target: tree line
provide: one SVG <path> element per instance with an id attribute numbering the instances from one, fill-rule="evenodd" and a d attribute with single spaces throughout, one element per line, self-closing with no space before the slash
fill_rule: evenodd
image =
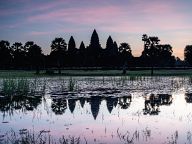
<path id="1" fill-rule="evenodd" d="M 74 38 L 71 36 L 67 45 L 65 38 L 59 37 L 55 38 L 50 44 L 51 50 L 50 54 L 46 55 L 42 53 L 42 48 L 38 45 L 33 42 L 34 41 L 29 41 L 24 44 L 16 42 L 11 45 L 8 41 L 2 40 L 0 42 L 0 69 L 24 69 L 35 70 L 38 74 L 40 69 L 58 68 L 60 74 L 62 68 L 67 67 L 102 67 L 114 69 L 132 67 L 174 67 L 175 65 L 180 59 L 173 56 L 173 52 L 171 44 L 160 44 L 159 38 L 154 36 L 149 36 L 143 33 L 142 40 L 144 44 L 144 48 L 140 57 L 133 57 L 131 47 L 127 42 L 123 42 L 119 45 L 113 40 L 111 36 L 108 37 L 105 48 L 102 48 L 99 39 L 98 33 L 94 30 L 91 37 L 90 43 L 87 47 L 82 40 L 79 48 L 77 48 Z M 187 66 L 192 66 L 192 45 L 187 45 L 184 51 L 184 61 Z"/>

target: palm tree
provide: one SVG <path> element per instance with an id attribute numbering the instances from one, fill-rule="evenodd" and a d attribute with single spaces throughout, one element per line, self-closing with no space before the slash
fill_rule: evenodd
<path id="1" fill-rule="evenodd" d="M 64 55 L 67 48 L 67 45 L 64 39 L 62 38 L 56 38 L 52 41 L 51 46 L 51 52 L 53 52 L 56 56 L 56 58 L 58 69 L 59 74 L 61 74 L 61 68 L 62 60 L 62 56 Z"/>
<path id="2" fill-rule="evenodd" d="M 131 48 L 129 44 L 127 43 L 121 43 L 119 48 L 119 52 L 121 56 L 123 67 L 123 74 L 127 74 L 126 73 L 127 60 L 133 57 L 132 54 Z"/>
<path id="3" fill-rule="evenodd" d="M 144 59 L 149 59 L 149 61 L 151 64 L 151 75 L 153 75 L 153 69 L 155 61 L 159 54 L 158 46 L 159 42 L 160 41 L 158 37 L 152 36 L 154 37 L 148 37 L 145 33 L 142 37 L 142 41 L 144 41 L 144 51 L 142 53 L 142 57 L 146 58 Z"/>

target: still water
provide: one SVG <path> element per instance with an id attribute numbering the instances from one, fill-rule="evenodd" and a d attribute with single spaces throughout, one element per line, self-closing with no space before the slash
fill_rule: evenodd
<path id="1" fill-rule="evenodd" d="M 37 144 L 42 142 L 50 143 L 62 143 L 61 140 L 69 140 L 65 143 L 70 143 L 73 138 L 73 143 L 104 144 L 132 143 L 139 144 L 147 144 L 188 143 L 192 143 L 192 79 L 189 77 L 58 77 L 54 78 L 44 78 L 21 80 L 14 79 L 15 83 L 14 89 L 18 89 L 12 93 L 8 93 L 6 80 L 1 78 L 0 83 L 0 143 L 13 143 L 16 139 L 20 140 L 24 137 L 33 137 Z M 19 89 L 23 89 L 22 84 L 17 83 L 25 83 L 25 93 L 17 93 Z"/>

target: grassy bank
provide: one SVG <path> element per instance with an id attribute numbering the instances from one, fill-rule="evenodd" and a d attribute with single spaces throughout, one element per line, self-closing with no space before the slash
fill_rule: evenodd
<path id="1" fill-rule="evenodd" d="M 35 74 L 35 71 L 17 71 L 11 70 L 13 71 L 5 70 L 4 71 L 0 71 L 0 78 L 7 78 L 24 77 L 42 77 L 62 76 L 123 76 L 122 71 L 120 70 L 87 70 L 89 71 L 83 70 L 63 70 L 61 75 L 59 75 L 57 71 L 54 71 L 54 74 L 49 75 L 44 72 L 46 71 L 40 71 L 42 72 L 38 75 Z M 192 70 L 154 70 L 154 76 L 192 76 Z M 133 70 L 131 71 L 127 71 L 126 76 L 151 76 L 151 71 L 149 70 L 143 70 L 137 71 Z"/>

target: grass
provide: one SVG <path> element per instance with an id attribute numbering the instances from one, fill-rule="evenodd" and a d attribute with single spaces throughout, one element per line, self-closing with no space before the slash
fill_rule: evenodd
<path id="1" fill-rule="evenodd" d="M 22 95 L 26 95 L 29 91 L 29 81 L 26 79 L 3 79 L 2 90 L 3 94 L 6 96 Z"/>
<path id="2" fill-rule="evenodd" d="M 50 75 L 46 74 L 45 75 L 45 71 L 43 71 L 38 75 L 35 74 L 35 71 L 30 71 L 14 70 L 8 71 L 10 70 L 1 70 L 0 73 L 0 78 L 7 78 L 24 77 L 45 77 L 62 76 L 123 76 L 122 71 L 123 70 L 62 70 L 62 74 L 59 75 L 56 70 L 55 73 Z M 154 70 L 154 76 L 192 76 L 192 70 Z M 137 70 L 133 70 L 131 71 L 127 71 L 126 77 L 127 76 L 151 76 L 151 71 L 149 70 L 143 70 L 135 71 Z"/>
<path id="3" fill-rule="evenodd" d="M 74 91 L 75 86 L 76 82 L 72 77 L 70 77 L 68 85 L 68 90 L 70 91 Z"/>
<path id="4" fill-rule="evenodd" d="M 43 130 L 37 133 L 37 135 L 33 130 L 32 132 L 26 129 L 22 129 L 18 131 L 20 132 L 18 133 L 16 133 L 16 132 L 12 130 L 4 135 L 0 135 L 0 143 L 5 144 L 80 144 L 81 140 L 80 137 L 68 136 L 69 137 L 63 136 L 57 141 L 50 135 L 50 131 L 47 131 Z M 86 141 L 85 142 L 86 144 Z"/>
<path id="5" fill-rule="evenodd" d="M 1 88 L 0 93 L 5 96 L 26 96 L 31 95 L 31 96 L 38 93 L 38 92 L 43 93 L 44 93 L 46 87 L 45 86 L 45 81 L 42 83 L 39 82 L 36 78 L 31 80 L 26 77 L 24 78 L 19 77 L 17 78 L 3 78 L 2 81 L 2 85 L 0 87 Z"/>

